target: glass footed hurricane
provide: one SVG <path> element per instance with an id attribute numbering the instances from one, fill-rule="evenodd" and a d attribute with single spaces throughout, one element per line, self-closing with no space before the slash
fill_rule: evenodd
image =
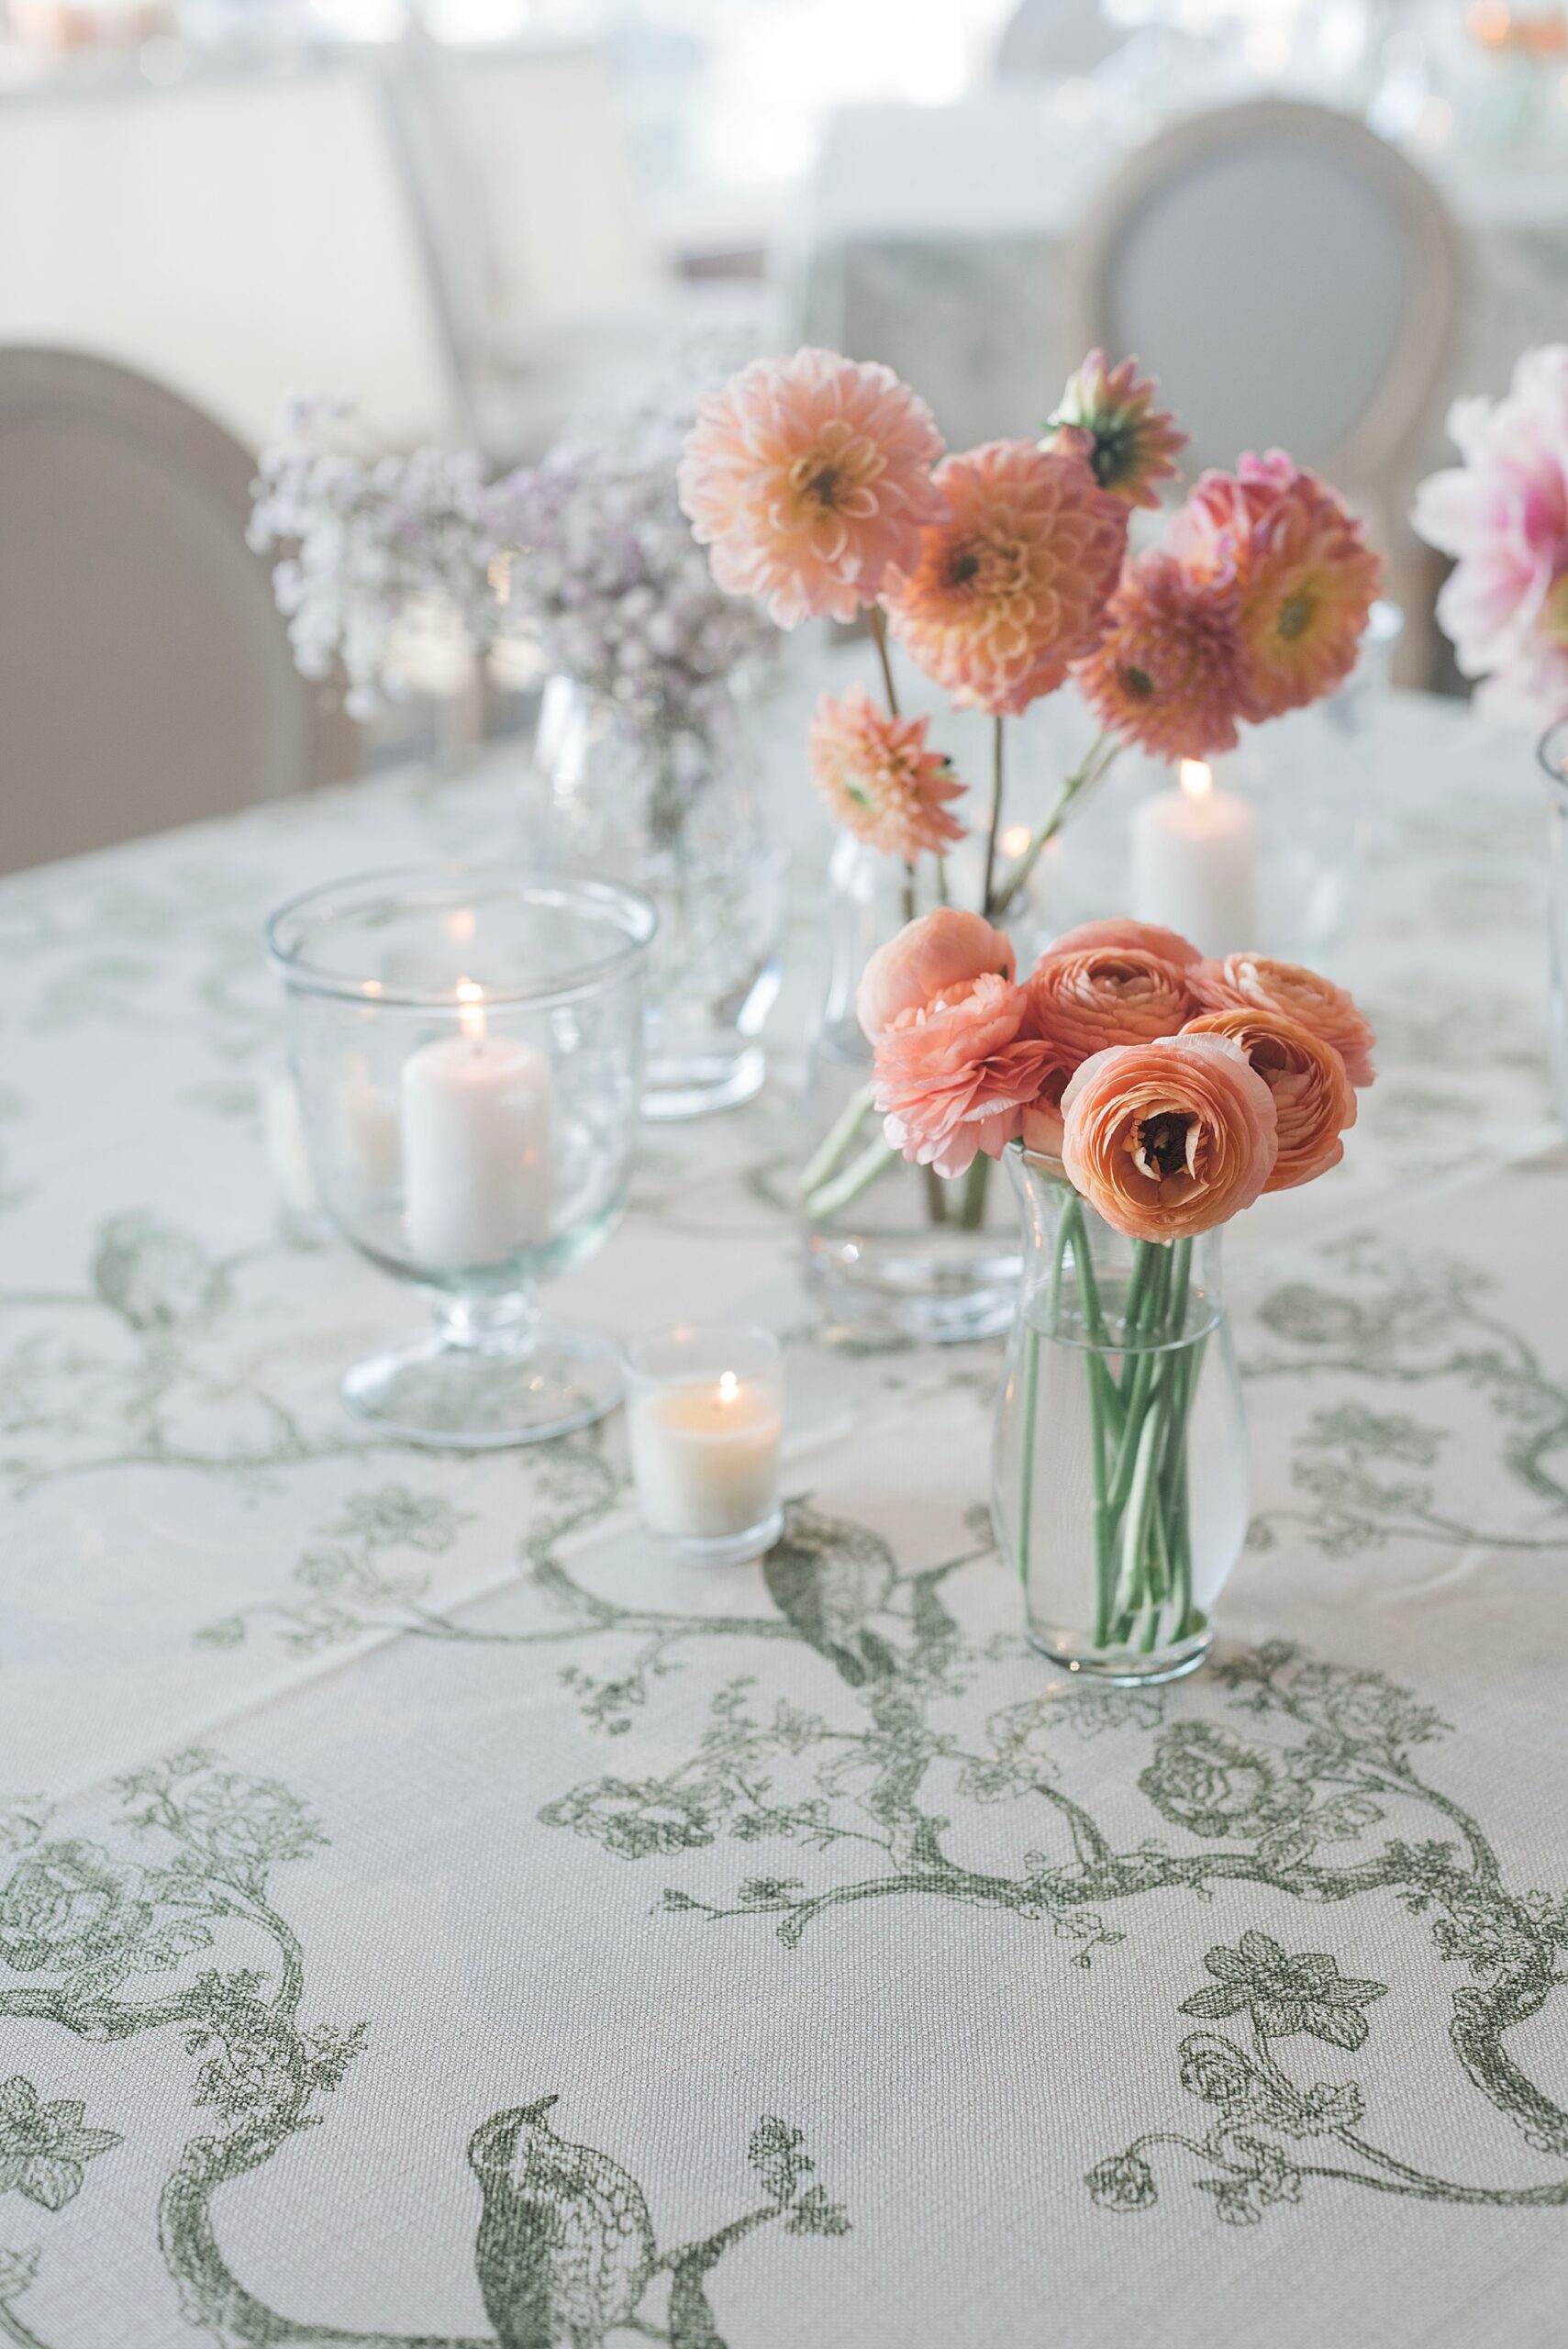
<path id="1" fill-rule="evenodd" d="M 535 1289 L 595 1252 L 616 1226 L 626 1198 L 641 1077 L 644 967 L 657 917 L 641 893 L 606 883 L 449 867 L 374 874 L 331 885 L 291 900 L 267 924 L 268 947 L 287 993 L 291 1057 L 315 1183 L 331 1219 L 375 1265 L 436 1292 L 436 1326 L 353 1365 L 342 1391 L 354 1410 L 404 1439 L 443 1447 L 490 1448 L 534 1442 L 587 1425 L 619 1399 L 619 1353 L 607 1337 L 542 1319 Z"/>

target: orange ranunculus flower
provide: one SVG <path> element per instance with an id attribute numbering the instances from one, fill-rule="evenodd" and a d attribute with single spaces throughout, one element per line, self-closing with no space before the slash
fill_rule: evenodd
<path id="1" fill-rule="evenodd" d="M 1183 1034 L 1101 1052 L 1083 1064 L 1063 1093 L 1062 1165 L 1074 1186 L 1110 1227 L 1132 1239 L 1169 1241 L 1207 1232 L 1255 1202 L 1267 1185 L 1278 1148 L 1274 1098 L 1239 1045 L 1225 1037 Z"/>
<path id="2" fill-rule="evenodd" d="M 1149 952 L 1184 969 L 1203 961 L 1201 951 L 1182 935 L 1167 928 L 1125 917 L 1085 921 L 1059 935 L 1047 950 L 1052 955 L 1094 948 L 1134 948 Z"/>
<path id="3" fill-rule="evenodd" d="M 788 357 L 756 360 L 700 402 L 678 472 L 678 496 L 698 542 L 709 547 L 714 578 L 728 594 L 753 596 L 783 629 L 825 614 L 845 621 L 876 599 L 890 571 L 910 569 L 919 558 L 921 527 L 940 519 L 946 507 L 930 472 L 943 447 L 929 406 L 886 367 L 806 346 Z"/>
<path id="4" fill-rule="evenodd" d="M 1106 1048 L 1174 1034 L 1204 1006 L 1194 994 L 1187 968 L 1143 946 L 1117 944 L 1062 949 L 1059 944 L 1043 955 L 1029 983 L 1038 1032 L 1084 1058 Z"/>
<path id="5" fill-rule="evenodd" d="M 962 797 L 964 789 L 944 755 L 927 747 L 928 718 L 896 718 L 879 707 L 861 686 L 836 696 L 823 695 L 808 730 L 808 751 L 814 782 L 838 821 L 862 842 L 912 863 L 922 852 L 940 853 L 964 837 L 962 827 L 949 811 L 949 803 Z"/>
<path id="6" fill-rule="evenodd" d="M 962 706 L 1014 715 L 1063 683 L 1070 663 L 1091 651 L 1103 628 L 1106 607 L 1117 583 L 1125 545 L 1128 507 L 1098 486 L 1073 435 L 1063 435 L 1063 446 L 1045 449 L 1025 440 L 1000 440 L 944 461 L 932 478 L 949 507 L 948 518 L 922 531 L 919 560 L 884 593 L 893 629 L 917 664 Z"/>
<path id="7" fill-rule="evenodd" d="M 1025 990 L 1000 974 L 990 974 L 948 990 L 929 1006 L 902 1010 L 877 1037 L 873 1092 L 874 1106 L 884 1116 L 886 1141 L 908 1158 L 950 1178 L 963 1174 L 980 1151 L 994 1158 L 1023 1130 L 1026 1109 L 1037 1097 L 1051 1048 L 1029 1034 L 1029 997 Z"/>
<path id="8" fill-rule="evenodd" d="M 1356 1121 L 1356 1096 L 1339 1052 L 1296 1020 L 1278 1012 L 1243 1008 L 1201 1015 L 1182 1031 L 1185 1035 L 1218 1034 L 1236 1041 L 1273 1097 L 1277 1120 L 1278 1155 L 1265 1189 L 1272 1192 L 1302 1186 L 1340 1163 L 1343 1155 L 1342 1132 Z"/>
<path id="9" fill-rule="evenodd" d="M 863 1032 L 873 1043 L 903 1011 L 922 1009 L 984 975 L 995 974 L 1013 981 L 1016 957 L 1010 937 L 975 913 L 942 907 L 909 923 L 871 956 L 862 975 L 856 999 L 857 1017 Z"/>
<path id="10" fill-rule="evenodd" d="M 1339 1052 L 1353 1086 L 1370 1086 L 1376 1075 L 1371 1057 L 1376 1036 L 1349 993 L 1306 967 L 1248 952 L 1232 954 L 1220 963 L 1204 961 L 1190 975 L 1203 1010 L 1252 1008 L 1277 1011 L 1296 1021 Z"/>

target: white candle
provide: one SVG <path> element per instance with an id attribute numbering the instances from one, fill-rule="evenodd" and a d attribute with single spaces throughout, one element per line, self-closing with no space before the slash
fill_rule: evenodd
<path id="1" fill-rule="evenodd" d="M 499 1263 L 525 1245 L 549 1237 L 551 1207 L 550 1079 L 547 1058 L 523 1041 L 489 1035 L 479 986 L 463 980 L 458 984 L 462 1033 L 423 1046 L 406 1062 L 401 1077 L 401 1141 L 407 1241 L 415 1267 L 446 1272 Z"/>
<path id="2" fill-rule="evenodd" d="M 354 1190 L 361 1194 L 395 1190 L 401 1176 L 403 1161 L 400 1106 L 397 1097 L 377 1087 L 366 1060 L 361 1055 L 347 1063 L 339 1084 L 336 1098 L 336 1144 L 339 1162 Z"/>
<path id="3" fill-rule="evenodd" d="M 291 1074 L 277 1069 L 266 1077 L 261 1087 L 261 1103 L 264 1143 L 271 1169 L 285 1209 L 298 1219 L 308 1219 L 320 1214 L 320 1204 L 311 1167 L 296 1087 Z"/>
<path id="4" fill-rule="evenodd" d="M 1215 787 L 1209 768 L 1201 762 L 1183 761 L 1178 789 L 1159 792 L 1138 807 L 1133 819 L 1130 894 L 1134 917 L 1177 930 L 1207 954 L 1217 958 L 1257 944 L 1256 877 L 1258 830 L 1254 811 L 1246 800 Z"/>
<path id="5" fill-rule="evenodd" d="M 628 1431 L 634 1476 L 644 1520 L 654 1532 L 704 1542 L 747 1533 L 765 1523 L 776 1508 L 782 1412 L 775 1378 L 749 1379 L 726 1370 L 716 1380 L 652 1386 L 633 1393 L 628 1408 Z"/>

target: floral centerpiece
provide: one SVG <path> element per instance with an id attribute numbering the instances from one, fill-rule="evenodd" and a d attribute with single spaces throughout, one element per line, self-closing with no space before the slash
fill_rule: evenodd
<path id="1" fill-rule="evenodd" d="M 1360 1088 L 1373 1081 L 1372 1028 L 1348 994 L 1314 972 L 1250 952 L 1210 963 L 1175 932 L 1130 920 L 1090 923 L 1062 937 L 1020 980 L 1010 937 L 973 912 L 940 907 L 914 920 L 867 965 L 858 1008 L 874 1053 L 873 1097 L 887 1144 L 909 1160 L 960 1174 L 981 1156 L 1009 1159 L 1025 1209 L 1025 1270 L 996 1425 L 994 1515 L 1025 1585 L 1032 1638 L 1058 1662 L 1125 1680 L 1165 1677 L 1202 1661 L 1213 1599 L 1239 1556 L 1247 1520 L 1244 1442 L 1238 1380 L 1219 1304 L 1218 1232 L 1262 1195 L 1307 1184 L 1340 1162 Z"/>
<path id="2" fill-rule="evenodd" d="M 1352 668 L 1381 567 L 1334 492 L 1281 451 L 1241 458 L 1234 474 L 1205 473 L 1156 547 L 1130 551 L 1128 525 L 1137 508 L 1155 508 L 1186 439 L 1131 360 L 1112 368 L 1094 351 L 1070 382 L 1041 439 L 1000 440 L 947 455 L 929 406 L 886 368 L 806 348 L 787 358 L 754 362 L 701 403 L 680 471 L 681 501 L 721 588 L 762 603 L 783 629 L 811 618 L 870 618 L 882 697 L 859 687 L 822 699 L 807 744 L 815 782 L 845 831 L 896 864 L 901 918 L 956 900 L 954 852 L 967 843 L 961 778 L 930 737 L 930 720 L 900 710 L 894 655 L 905 657 L 962 707 L 993 719 L 988 797 L 978 828 L 971 918 L 994 924 L 1021 899 L 1043 851 L 1129 744 L 1168 761 L 1206 758 L 1235 747 L 1240 723 L 1260 724 L 1333 690 Z M 1006 722 L 1071 684 L 1100 725 L 1087 753 L 1008 855 Z M 814 1226 L 840 1218 L 896 1163 L 896 1152 L 873 1133 L 873 1087 L 862 1081 L 838 1108 L 803 1174 L 805 1213 Z M 929 1221 L 973 1231 L 985 1217 L 986 1155 L 937 1145 L 922 1161 Z M 1011 995 L 980 996 L 1004 1054 Z M 860 1232 L 844 1251 L 862 1273 L 875 1251 Z"/>

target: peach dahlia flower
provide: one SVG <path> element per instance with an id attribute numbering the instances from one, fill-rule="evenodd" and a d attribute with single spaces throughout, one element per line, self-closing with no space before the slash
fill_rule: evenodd
<path id="1" fill-rule="evenodd" d="M 1265 1189 L 1273 1192 L 1304 1185 L 1340 1163 L 1343 1156 L 1342 1131 L 1356 1121 L 1356 1095 L 1339 1052 L 1296 1020 L 1276 1012 L 1246 1008 L 1201 1015 L 1182 1031 L 1184 1035 L 1213 1034 L 1228 1037 L 1238 1044 L 1273 1095 L 1277 1117 L 1278 1156 Z"/>
<path id="2" fill-rule="evenodd" d="M 1158 549 L 1129 562 L 1107 608 L 1107 629 L 1091 654 L 1073 671 L 1079 688 L 1102 724 L 1161 760 L 1206 759 L 1237 747 L 1237 718 L 1247 707 L 1239 591 L 1229 578 L 1197 579 Z"/>
<path id="3" fill-rule="evenodd" d="M 919 1009 L 984 975 L 995 974 L 1013 981 L 1016 955 L 1008 933 L 991 925 L 976 913 L 941 907 L 909 923 L 870 957 L 862 974 L 856 999 L 857 1016 L 864 1035 L 874 1043 L 885 1029 L 905 1011 Z"/>
<path id="4" fill-rule="evenodd" d="M 963 837 L 963 828 L 948 811 L 948 804 L 962 796 L 963 788 L 944 755 L 927 748 L 928 718 L 896 719 L 879 707 L 863 689 L 856 686 L 839 697 L 823 695 L 808 731 L 808 752 L 814 780 L 837 821 L 867 844 L 910 863 L 924 851 L 939 853 Z"/>
<path id="5" fill-rule="evenodd" d="M 756 360 L 700 402 L 677 474 L 680 503 L 722 589 L 762 600 L 781 628 L 823 615 L 847 621 L 877 596 L 890 570 L 908 570 L 918 559 L 921 527 L 940 520 L 945 505 L 930 472 L 943 447 L 929 406 L 883 364 L 857 362 L 809 346 L 786 358 Z"/>
<path id="6" fill-rule="evenodd" d="M 1139 378 L 1137 360 L 1129 358 L 1110 370 L 1100 350 L 1091 351 L 1067 384 L 1049 427 L 1075 429 L 1088 435 L 1087 459 L 1100 486 L 1129 506 L 1156 509 L 1159 500 L 1152 484 L 1177 475 L 1176 456 L 1189 441 L 1170 413 L 1153 407 L 1157 380 Z"/>
<path id="7" fill-rule="evenodd" d="M 885 1140 L 907 1158 L 951 1178 L 964 1174 L 979 1152 L 995 1158 L 1023 1130 L 1025 1112 L 1037 1097 L 1051 1049 L 1028 1033 L 1029 999 L 1025 989 L 992 973 L 948 991 L 928 1007 L 902 1011 L 877 1037 L 873 1087 L 873 1105 L 884 1116 Z"/>
<path id="8" fill-rule="evenodd" d="M 1190 974 L 1203 1010 L 1248 1008 L 1277 1011 L 1295 1020 L 1340 1053 L 1352 1086 L 1370 1086 L 1376 1075 L 1371 1055 L 1375 1042 L 1374 1031 L 1348 992 L 1309 969 L 1254 953 L 1235 953 L 1219 963 L 1205 961 Z"/>
<path id="9" fill-rule="evenodd" d="M 995 714 L 1016 714 L 1064 682 L 1071 662 L 1090 651 L 1098 638 L 1125 549 L 1128 507 L 1100 489 L 1077 445 L 1047 450 L 1024 440 L 1003 440 L 944 461 L 934 478 L 950 508 L 948 518 L 922 533 L 918 559 L 890 584 L 884 596 L 895 631 L 918 666 L 963 707 L 977 707 Z"/>
<path id="10" fill-rule="evenodd" d="M 1050 950 L 1040 960 L 1029 984 L 1037 1031 L 1082 1059 L 1113 1045 L 1146 1041 L 1176 1033 L 1204 1006 L 1195 995 L 1184 967 L 1142 947 L 1114 945 Z"/>
<path id="11" fill-rule="evenodd" d="M 1263 457 L 1242 455 L 1235 476 L 1206 473 L 1171 526 L 1169 550 L 1193 576 L 1234 583 L 1239 592 L 1244 701 L 1240 715 L 1256 723 L 1302 707 L 1333 690 L 1353 669 L 1365 622 L 1383 579 L 1383 560 L 1366 546 L 1361 527 L 1330 488 L 1277 449 Z"/>
<path id="12" fill-rule="evenodd" d="M 1196 965 L 1204 959 L 1199 949 L 1180 934 L 1165 927 L 1125 917 L 1087 921 L 1074 926 L 1053 940 L 1048 951 L 1052 955 L 1078 950 L 1100 948 L 1133 948 L 1154 955 L 1183 969 Z"/>
<path id="13" fill-rule="evenodd" d="M 1063 1094 L 1062 1165 L 1074 1186 L 1110 1227 L 1133 1239 L 1169 1241 L 1207 1231 L 1254 1203 L 1267 1184 L 1277 1152 L 1274 1097 L 1238 1044 L 1224 1037 L 1183 1034 L 1099 1052 L 1081 1066 Z"/>

